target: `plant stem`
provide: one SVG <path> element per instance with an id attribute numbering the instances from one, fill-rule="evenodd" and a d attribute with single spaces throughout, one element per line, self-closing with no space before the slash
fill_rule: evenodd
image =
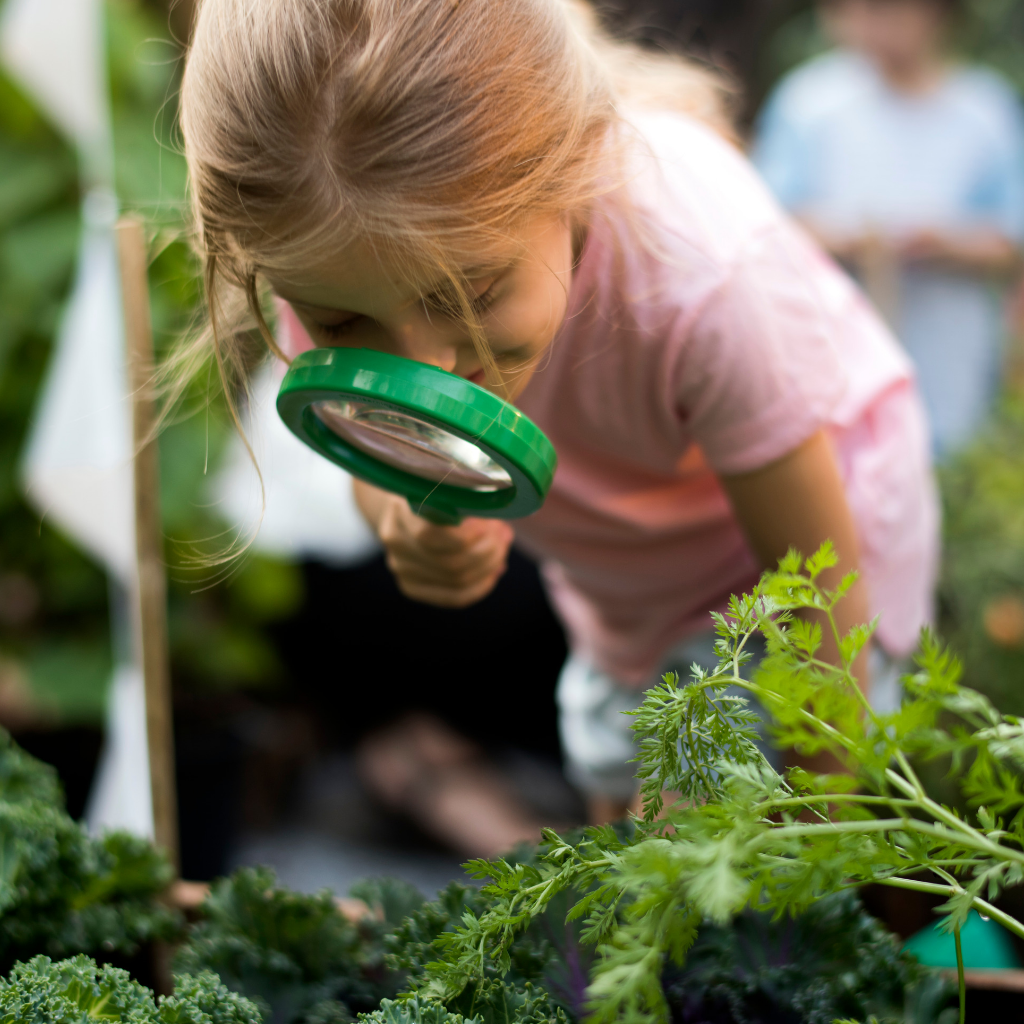
<path id="1" fill-rule="evenodd" d="M 810 803 L 831 803 L 838 804 L 843 803 L 880 804 L 896 807 L 918 807 L 920 803 L 916 800 L 872 795 L 843 793 L 806 795 L 782 799 L 764 801 L 760 806 L 776 809 L 787 806 L 799 806 Z"/>
<path id="2" fill-rule="evenodd" d="M 939 804 L 921 792 L 917 799 L 920 806 L 939 822 L 962 833 L 961 843 L 986 852 L 993 856 L 1024 863 L 1024 853 L 994 842 Z M 913 795 L 920 786 L 919 781 L 916 787 L 888 768 L 886 774 L 894 785 L 909 795 Z M 930 834 L 940 834 L 915 824 L 913 829 Z"/>
<path id="3" fill-rule="evenodd" d="M 829 833 L 849 832 L 866 834 L 899 830 L 908 831 L 908 819 L 902 818 L 893 819 L 876 819 L 833 822 L 779 825 L 765 831 L 761 837 L 770 842 L 780 837 L 787 838 L 797 838 L 802 836 Z"/>
<path id="4" fill-rule="evenodd" d="M 833 742 L 850 754 L 856 754 L 857 742 L 844 735 L 831 725 L 818 718 L 804 708 L 795 709 L 804 721 L 814 726 L 820 731 L 826 733 Z M 777 695 L 754 683 L 742 679 L 738 679 L 734 682 L 751 693 L 766 705 Z M 827 663 L 822 662 L 822 666 L 836 668 Z M 767 702 L 764 697 L 770 698 Z"/>
<path id="5" fill-rule="evenodd" d="M 896 831 L 915 832 L 935 838 L 946 844 L 956 843 L 1009 859 L 1024 859 L 1024 855 L 1018 855 L 1013 851 L 992 843 L 983 836 L 969 831 L 966 835 L 960 835 L 944 825 L 903 817 L 905 818 L 873 819 L 833 822 L 775 825 L 764 834 L 772 838 L 783 837 L 787 838 L 833 832 L 860 832 L 866 835 L 871 833 Z M 921 863 L 922 868 L 928 868 L 928 863 Z"/>
<path id="6" fill-rule="evenodd" d="M 703 771 L 699 763 L 694 765 L 704 786 L 706 793 L 712 793 L 712 788 Z M 692 750 L 692 715 L 688 715 L 686 725 L 687 737 Z M 702 695 L 707 701 L 706 689 Z M 714 706 L 714 700 L 709 702 Z"/>
<path id="7" fill-rule="evenodd" d="M 959 886 L 938 884 L 892 876 L 876 880 L 879 884 L 948 896 L 957 894 L 964 891 Z M 991 918 L 1019 937 L 1024 939 L 1024 925 L 1020 921 L 979 897 L 975 897 L 971 906 L 987 917 Z"/>
<path id="8" fill-rule="evenodd" d="M 959 1024 L 965 1024 L 966 992 L 963 959 L 961 942 L 960 927 L 954 928 L 954 935 L 957 964 L 959 999 Z"/>

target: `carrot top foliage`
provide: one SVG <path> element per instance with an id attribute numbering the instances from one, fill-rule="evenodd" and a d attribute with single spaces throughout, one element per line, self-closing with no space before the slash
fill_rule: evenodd
<path id="1" fill-rule="evenodd" d="M 944 894 L 943 927 L 958 934 L 972 906 L 1024 938 L 1024 925 L 990 904 L 1003 888 L 1024 880 L 1024 722 L 999 713 L 983 695 L 959 685 L 960 665 L 929 633 L 923 634 L 915 671 L 903 677 L 903 705 L 891 713 L 876 713 L 858 687 L 850 667 L 873 634 L 869 624 L 838 636 L 833 612 L 854 581 L 853 575 L 829 592 L 818 581 L 837 559 L 827 544 L 807 560 L 793 551 L 747 595 L 732 598 L 727 615 L 716 615 L 718 666 L 712 673 L 694 667 L 688 682 L 671 675 L 647 693 L 633 726 L 640 738 L 643 811 L 631 835 L 606 827 L 588 829 L 577 843 L 549 831 L 537 857 L 521 863 L 504 859 L 472 861 L 470 871 L 485 883 L 486 904 L 436 940 L 442 954 L 419 977 L 417 995 L 449 1003 L 479 979 L 509 971 L 511 946 L 563 892 L 578 895 L 568 914 L 595 952 L 587 996 L 592 1021 L 657 1021 L 667 1014 L 662 982 L 667 966 L 683 964 L 703 922 L 725 924 L 746 910 L 768 911 L 776 917 L 799 914 L 823 897 L 869 882 Z M 769 727 L 778 746 L 808 754 L 829 751 L 847 765 L 850 775 L 820 775 L 793 768 L 779 775 L 756 744 L 756 717 L 736 688 L 757 699 L 770 715 Z M 932 759 L 948 759 L 971 809 L 964 815 L 931 799 L 913 766 Z M 819 657 L 823 627 L 798 616 L 813 609 L 835 634 L 842 662 L 835 666 Z M 767 653 L 752 672 L 751 644 L 760 636 Z"/>

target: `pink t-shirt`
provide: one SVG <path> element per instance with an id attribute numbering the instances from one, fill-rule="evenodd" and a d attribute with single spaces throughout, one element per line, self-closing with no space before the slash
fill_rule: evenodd
<path id="1" fill-rule="evenodd" d="M 930 613 L 937 551 L 937 507 L 928 462 L 926 427 L 907 358 L 853 285 L 782 213 L 741 154 L 703 125 L 677 114 L 657 114 L 633 119 L 642 139 L 630 181 L 631 219 L 609 200 L 599 202 L 570 291 L 568 317 L 517 404 L 549 435 L 560 457 L 554 483 L 543 509 L 516 524 L 518 539 L 540 560 L 552 600 L 569 632 L 572 650 L 628 685 L 646 685 L 669 649 L 685 635 L 710 627 L 709 613 L 755 582 L 760 570 L 715 475 L 750 471 L 782 457 L 823 427 L 831 432 L 861 544 L 861 562 L 882 643 L 894 656 L 909 653 Z M 293 315 L 284 316 L 284 341 L 293 352 L 311 344 Z"/>

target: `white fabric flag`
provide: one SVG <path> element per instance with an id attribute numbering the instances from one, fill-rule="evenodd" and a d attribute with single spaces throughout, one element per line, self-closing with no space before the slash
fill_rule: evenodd
<path id="1" fill-rule="evenodd" d="M 23 457 L 22 476 L 27 495 L 42 515 L 104 564 L 123 590 L 137 594 L 132 463 L 132 437 L 114 224 L 118 210 L 113 183 L 111 120 L 106 81 L 102 0 L 8 0 L 0 13 L 0 56 L 11 73 L 78 149 L 86 194 L 83 203 L 83 229 L 77 273 Z M 108 701 L 108 719 L 104 750 L 86 812 L 93 833 L 120 827 L 151 838 L 153 833 L 143 680 L 136 653 L 116 670 Z"/>
<path id="2" fill-rule="evenodd" d="M 0 15 L 0 54 L 7 68 L 61 130 L 74 141 L 82 157 L 84 176 L 90 184 L 109 184 L 112 179 L 111 117 L 107 89 L 102 0 L 6 0 Z"/>
<path id="3" fill-rule="evenodd" d="M 124 587 L 134 586 L 135 563 L 131 415 L 125 361 L 118 264 L 113 224 L 117 206 L 112 194 L 89 192 L 83 204 L 83 229 L 76 278 L 35 413 L 33 425 L 23 457 L 22 472 L 26 494 L 47 520 L 61 529 L 112 571 Z"/>
<path id="4" fill-rule="evenodd" d="M 107 723 L 103 755 L 98 763 L 85 814 L 88 828 L 95 836 L 112 829 L 123 829 L 152 840 L 154 836 L 151 786 L 149 769 L 144 680 L 141 670 L 133 664 L 123 664 L 115 669 L 108 699 Z"/>

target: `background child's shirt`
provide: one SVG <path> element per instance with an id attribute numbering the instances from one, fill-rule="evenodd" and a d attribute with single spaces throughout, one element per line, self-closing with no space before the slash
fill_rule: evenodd
<path id="1" fill-rule="evenodd" d="M 544 575 L 575 652 L 628 685 L 644 685 L 666 651 L 686 635 L 709 627 L 708 612 L 723 608 L 728 595 L 753 584 L 760 571 L 715 475 L 752 471 L 788 454 L 823 426 L 832 433 L 861 543 L 861 560 L 883 644 L 895 655 L 909 652 L 929 614 L 937 550 L 937 512 L 927 456 L 926 429 L 906 357 L 848 279 L 784 217 L 741 154 L 702 125 L 674 114 L 637 118 L 641 139 L 629 189 L 636 215 L 622 214 L 609 197 L 599 203 L 572 286 L 567 320 L 517 404 L 551 437 L 560 457 L 554 485 L 542 510 L 517 524 L 517 535 L 544 563 Z"/>
<path id="2" fill-rule="evenodd" d="M 812 60 L 787 76 L 773 92 L 762 117 L 753 159 L 776 196 L 789 209 L 811 217 L 827 229 L 843 235 L 873 232 L 896 239 L 922 229 L 949 231 L 990 226 L 1017 243 L 1024 239 L 1024 124 L 1014 90 L 993 72 L 978 68 L 951 69 L 940 86 L 928 94 L 909 96 L 893 91 L 866 58 L 836 50 Z M 965 442 L 986 412 L 997 385 L 1003 322 L 998 292 L 982 278 L 918 265 L 901 271 L 896 331 L 918 368 L 918 374 L 940 454 Z"/>

